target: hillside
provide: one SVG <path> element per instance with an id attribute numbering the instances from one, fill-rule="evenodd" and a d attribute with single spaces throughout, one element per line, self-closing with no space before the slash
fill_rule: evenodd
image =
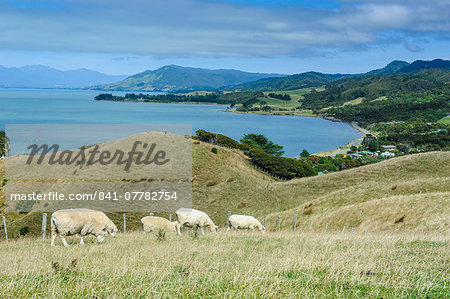
<path id="1" fill-rule="evenodd" d="M 198 68 L 184 67 L 173 65 L 168 65 L 152 71 L 148 70 L 129 77 L 121 81 L 115 83 L 104 85 L 91 87 L 90 89 L 103 90 L 147 91 L 163 91 L 167 92 L 180 91 L 207 90 L 211 90 L 239 84 L 264 78 L 273 77 L 282 75 L 278 74 L 252 73 L 235 70 L 228 70 L 222 69 L 214 70 Z"/>
<path id="2" fill-rule="evenodd" d="M 364 98 L 364 102 L 369 102 L 384 97 L 387 99 L 402 98 L 435 94 L 445 94 L 448 87 L 446 83 L 450 81 L 450 70 L 438 69 L 430 69 L 406 74 L 386 75 L 371 75 L 346 78 L 327 83 L 324 90 L 319 92 L 312 92 L 304 95 L 302 102 L 302 107 L 309 109 L 320 109 L 330 107 L 337 107 L 349 101 L 359 98 Z"/>
<path id="3" fill-rule="evenodd" d="M 410 65 L 409 62 L 396 60 L 389 63 L 389 64 L 382 68 L 370 71 L 365 74 L 368 75 L 377 74 L 379 75 L 384 74 L 388 74 L 397 72 L 402 69 Z"/>
<path id="4" fill-rule="evenodd" d="M 314 87 L 323 85 L 341 79 L 350 77 L 358 80 L 361 78 L 366 78 L 371 75 L 390 75 L 411 73 L 431 69 L 439 69 L 446 70 L 450 68 L 450 61 L 440 59 L 436 59 L 431 61 L 426 61 L 418 60 L 411 63 L 395 60 L 390 63 L 383 68 L 374 70 L 361 74 L 326 74 L 315 72 L 309 72 L 278 78 L 270 78 L 238 85 L 231 88 L 232 90 L 251 91 L 282 91 L 300 89 L 308 87 Z"/>
<path id="5" fill-rule="evenodd" d="M 9 68 L 0 66 L 0 87 L 15 88 L 81 88 L 92 85 L 109 83 L 124 79 L 125 75 L 107 75 L 99 72 L 86 69 L 82 69 L 63 71 L 40 65 L 32 65 L 17 68 L 13 67 Z"/>
<path id="6" fill-rule="evenodd" d="M 293 213 L 298 214 L 298 228 L 304 230 L 312 219 L 314 230 L 322 230 L 327 222 L 329 231 L 341 231 L 343 226 L 353 227 L 357 230 L 375 231 L 432 232 L 448 233 L 448 220 L 450 191 L 448 187 L 450 180 L 450 152 L 432 152 L 395 158 L 379 163 L 325 175 L 280 182 L 256 170 L 241 152 L 220 147 L 217 154 L 211 152 L 212 145 L 202 143 L 193 145 L 193 204 L 195 208 L 206 211 L 217 224 L 224 227 L 228 209 L 233 213 L 254 215 L 261 219 L 263 215 L 267 215 L 267 230 L 276 229 L 277 216 L 280 215 L 282 228 L 291 228 Z M 27 215 L 7 214 L 11 234 L 28 225 L 32 233 L 39 233 L 41 214 L 33 213 Z M 150 211 L 140 213 L 127 213 L 127 229 L 140 229 L 139 219 Z M 119 224 L 122 218 L 122 213 L 111 213 L 112 219 Z M 402 223 L 394 224 L 395 220 L 403 214 L 407 215 Z M 4 176 L 4 162 L 0 160 L 0 176 Z M 310 210 L 304 208 L 307 204 L 312 206 Z"/>
<path id="7" fill-rule="evenodd" d="M 299 74 L 284 77 L 268 78 L 242 84 L 234 86 L 230 89 L 234 90 L 249 91 L 274 91 L 291 90 L 300 89 L 308 87 L 313 87 L 320 86 L 326 83 L 350 75 L 334 74 L 326 74 L 315 72 L 307 72 Z"/>

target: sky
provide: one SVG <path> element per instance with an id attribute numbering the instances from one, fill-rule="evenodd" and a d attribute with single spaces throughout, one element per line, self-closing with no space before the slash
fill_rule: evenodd
<path id="1" fill-rule="evenodd" d="M 161 67 L 168 64 L 215 69 L 237 69 L 254 72 L 293 74 L 311 70 L 329 73 L 359 73 L 382 67 L 393 60 L 404 60 L 410 62 L 418 59 L 427 60 L 438 58 L 450 59 L 450 0 L 267 0 L 21 0 L 0 0 L 0 65 L 11 67 L 40 64 L 63 70 L 86 68 L 100 71 L 109 74 L 132 74 Z"/>

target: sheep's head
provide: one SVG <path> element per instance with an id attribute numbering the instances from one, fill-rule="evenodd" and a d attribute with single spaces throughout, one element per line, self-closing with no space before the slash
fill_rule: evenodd
<path id="1" fill-rule="evenodd" d="M 265 232 L 265 227 L 261 225 L 259 228 L 260 231 L 263 235 Z"/>
<path id="2" fill-rule="evenodd" d="M 107 234 L 110 234 L 111 236 L 115 236 L 118 231 L 118 230 L 115 224 L 114 223 L 110 223 L 105 226 Z"/>
<path id="3" fill-rule="evenodd" d="M 218 226 L 217 226 L 212 223 L 213 224 L 209 224 L 208 227 L 211 232 L 217 232 L 218 230 Z"/>

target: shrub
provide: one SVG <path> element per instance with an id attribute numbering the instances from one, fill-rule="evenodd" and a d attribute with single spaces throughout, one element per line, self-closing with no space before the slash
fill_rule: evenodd
<path id="1" fill-rule="evenodd" d="M 198 140 L 209 143 L 213 142 L 219 145 L 222 145 L 227 147 L 239 149 L 241 148 L 241 144 L 233 139 L 228 137 L 221 134 L 216 134 L 209 132 L 200 129 L 195 132 L 198 139 Z"/>
<path id="2" fill-rule="evenodd" d="M 217 183 L 216 181 L 208 181 L 206 185 L 206 186 L 210 187 L 218 184 Z"/>
<path id="3" fill-rule="evenodd" d="M 244 153 L 249 156 L 252 162 L 256 165 L 268 171 L 274 175 L 279 176 L 286 179 L 290 179 L 300 177 L 313 176 L 317 174 L 315 170 L 303 160 L 299 160 L 291 158 L 281 157 L 277 157 L 266 153 L 260 149 L 255 148 L 247 145 L 245 148 Z"/>
<path id="4" fill-rule="evenodd" d="M 214 146 L 211 150 L 212 153 L 217 154 L 218 153 L 218 149 L 215 147 Z"/>
<path id="5" fill-rule="evenodd" d="M 29 233 L 29 230 L 30 232 L 29 226 L 25 226 L 21 228 L 20 227 L 19 232 L 20 236 L 23 236 Z"/>
<path id="6" fill-rule="evenodd" d="M 307 215 L 311 215 L 313 212 L 313 208 L 314 207 L 310 206 L 306 208 L 304 208 L 303 213 L 303 214 Z"/>
<path id="7" fill-rule="evenodd" d="M 242 201 L 238 203 L 237 208 L 242 208 L 246 207 L 247 203 L 243 201 Z"/>
<path id="8" fill-rule="evenodd" d="M 406 216 L 406 214 L 404 214 L 400 216 L 395 219 L 394 224 L 400 223 L 404 222 L 404 220 Z"/>
<path id="9" fill-rule="evenodd" d="M 166 241 L 166 233 L 163 231 L 161 230 L 160 229 L 156 235 L 158 241 Z"/>

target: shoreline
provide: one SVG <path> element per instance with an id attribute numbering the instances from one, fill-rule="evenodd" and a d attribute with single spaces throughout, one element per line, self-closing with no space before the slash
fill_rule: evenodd
<path id="1" fill-rule="evenodd" d="M 279 113 L 275 113 L 258 111 L 250 112 L 240 111 L 222 110 L 218 111 L 226 113 L 251 114 L 262 115 L 285 116 L 291 116 L 310 117 L 321 118 L 333 122 L 339 122 L 348 124 L 354 129 L 358 131 L 362 135 L 358 138 L 350 141 L 344 145 L 334 149 L 325 152 L 321 152 L 313 153 L 310 155 L 325 156 L 333 156 L 341 153 L 345 153 L 352 145 L 359 145 L 363 139 L 365 135 L 373 133 L 358 126 L 357 122 L 348 122 L 337 119 L 333 117 L 328 117 L 323 115 L 317 114 L 308 113 L 302 114 L 294 114 L 288 111 L 279 111 Z M 119 101 L 97 100 L 100 101 L 109 102 L 132 103 L 146 103 L 169 104 L 174 104 L 197 105 L 214 105 L 227 106 L 224 104 L 213 103 L 193 102 L 155 102 L 133 101 Z"/>

